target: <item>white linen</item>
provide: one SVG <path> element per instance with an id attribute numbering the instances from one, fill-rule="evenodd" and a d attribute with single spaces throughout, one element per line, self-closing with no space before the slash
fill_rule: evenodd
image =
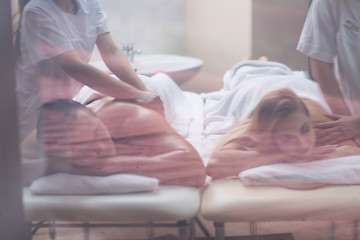
<path id="1" fill-rule="evenodd" d="M 245 186 L 280 186 L 292 189 L 303 189 L 316 188 L 328 185 L 339 185 L 360 184 L 360 155 L 350 156 L 304 163 L 281 163 L 262 166 L 246 170 L 240 173 L 239 172 L 239 177 Z"/>
<path id="2" fill-rule="evenodd" d="M 192 118 L 192 119 L 189 126 L 189 134 L 184 138 L 189 142 L 190 142 L 199 153 L 203 160 L 206 153 L 203 148 L 204 133 L 203 135 L 204 129 L 204 102 L 202 98 L 199 94 L 192 92 L 184 91 L 185 96 L 191 104 Z"/>
<path id="3" fill-rule="evenodd" d="M 61 173 L 51 175 L 42 177 L 32 182 L 30 189 L 31 193 L 35 194 L 58 195 L 78 195 L 101 194 L 115 194 L 135 192 L 150 191 L 158 188 L 159 182 L 157 179 L 130 174 L 116 174 L 108 176 L 93 176 L 77 175 Z"/>

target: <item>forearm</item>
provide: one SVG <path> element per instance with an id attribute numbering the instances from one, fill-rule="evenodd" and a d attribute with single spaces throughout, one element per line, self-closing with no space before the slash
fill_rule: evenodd
<path id="1" fill-rule="evenodd" d="M 124 53 L 120 50 L 114 42 L 109 33 L 105 33 L 98 36 L 97 43 L 98 48 L 100 52 L 104 62 L 111 71 L 114 74 L 121 80 L 131 85 L 140 90 L 146 90 L 145 86 L 136 73 L 133 69 Z"/>
<path id="2" fill-rule="evenodd" d="M 282 162 L 288 162 L 292 158 L 282 153 L 270 153 L 268 154 L 264 153 L 260 153 L 257 151 L 233 150 L 221 150 L 213 152 L 206 168 L 207 174 L 215 179 L 236 176 L 241 172 L 248 169 L 264 165 Z"/>
<path id="3" fill-rule="evenodd" d="M 330 107 L 334 113 L 341 115 L 350 115 L 350 112 L 343 95 L 340 89 L 334 73 L 332 65 L 329 63 L 324 62 L 311 58 L 311 64 L 312 72 L 314 79 L 318 83 L 325 98 Z"/>
<path id="4" fill-rule="evenodd" d="M 144 97 L 143 91 L 138 89 L 133 86 L 118 80 L 108 75 L 104 74 L 100 71 L 91 67 L 83 66 L 85 67 L 67 73 L 72 77 L 85 85 L 102 93 L 105 95 L 111 96 L 117 99 L 132 100 L 140 99 Z"/>
<path id="5" fill-rule="evenodd" d="M 112 54 L 107 55 L 103 55 L 103 60 L 112 73 L 118 77 L 121 80 L 135 87 L 140 90 L 147 90 L 145 86 L 136 73 L 133 69 L 125 55 L 118 49 L 119 50 L 115 50 Z"/>
<path id="6" fill-rule="evenodd" d="M 86 85 L 106 95 L 111 96 L 118 99 L 127 99 L 132 100 L 146 98 L 150 95 L 147 92 L 139 90 L 133 86 L 123 82 L 109 75 L 87 63 L 81 60 L 77 54 L 73 51 L 70 51 L 58 56 L 53 59 L 69 76 L 85 85 Z"/>

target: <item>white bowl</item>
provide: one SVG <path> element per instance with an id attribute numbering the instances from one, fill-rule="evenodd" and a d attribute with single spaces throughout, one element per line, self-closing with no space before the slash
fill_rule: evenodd
<path id="1" fill-rule="evenodd" d="M 136 56 L 132 64 L 136 72 L 141 75 L 151 76 L 159 72 L 163 72 L 169 75 L 177 84 L 181 84 L 189 80 L 197 74 L 203 64 L 202 60 L 195 58 L 185 56 L 166 54 L 154 54 L 152 55 L 144 55 Z M 95 66 L 103 70 L 109 71 L 103 62 L 99 61 L 100 62 L 90 62 Z"/>

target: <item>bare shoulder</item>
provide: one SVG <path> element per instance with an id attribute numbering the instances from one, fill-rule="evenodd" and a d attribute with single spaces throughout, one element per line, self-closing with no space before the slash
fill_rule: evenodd
<path id="1" fill-rule="evenodd" d="M 247 131 L 249 124 L 249 120 L 246 120 L 240 123 L 239 123 L 222 136 L 221 136 L 214 149 L 214 151 L 224 150 L 225 149 L 242 150 L 246 150 L 253 147 L 256 145 L 255 141 L 251 138 L 249 136 L 247 132 Z"/>
<path id="2" fill-rule="evenodd" d="M 312 100 L 308 99 L 303 99 L 304 102 L 306 106 L 309 111 L 310 117 L 312 121 L 312 122 L 316 123 L 319 122 L 330 121 L 332 120 L 323 115 L 327 113 L 323 107 L 318 103 Z"/>

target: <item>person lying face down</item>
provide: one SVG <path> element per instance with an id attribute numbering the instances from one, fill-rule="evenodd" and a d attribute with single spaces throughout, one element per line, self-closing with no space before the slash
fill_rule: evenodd
<path id="1" fill-rule="evenodd" d="M 67 100 L 57 100 L 43 105 L 40 112 L 38 132 L 38 139 L 42 142 L 48 163 L 48 174 L 62 172 L 74 174 L 93 175 L 102 176 L 121 173 L 135 174 L 159 179 L 161 185 L 202 186 L 205 180 L 205 168 L 198 153 L 191 144 L 173 130 L 162 115 L 155 111 L 130 103 L 119 101 L 109 101 L 95 114 L 83 105 Z"/>
<path id="2" fill-rule="evenodd" d="M 251 115 L 250 118 L 240 123 L 219 139 L 213 150 L 208 164 L 206 168 L 208 175 L 215 179 L 233 176 L 237 176 L 241 171 L 258 166 L 275 163 L 286 162 L 303 162 L 356 154 L 360 154 L 360 150 L 353 141 L 349 141 L 343 142 L 337 146 L 331 145 L 318 145 L 316 141 L 316 133 L 313 127 L 313 123 L 320 122 L 329 121 L 324 115 L 325 111 L 314 101 L 301 99 L 290 89 L 283 88 L 269 92 L 263 97 Z"/>

